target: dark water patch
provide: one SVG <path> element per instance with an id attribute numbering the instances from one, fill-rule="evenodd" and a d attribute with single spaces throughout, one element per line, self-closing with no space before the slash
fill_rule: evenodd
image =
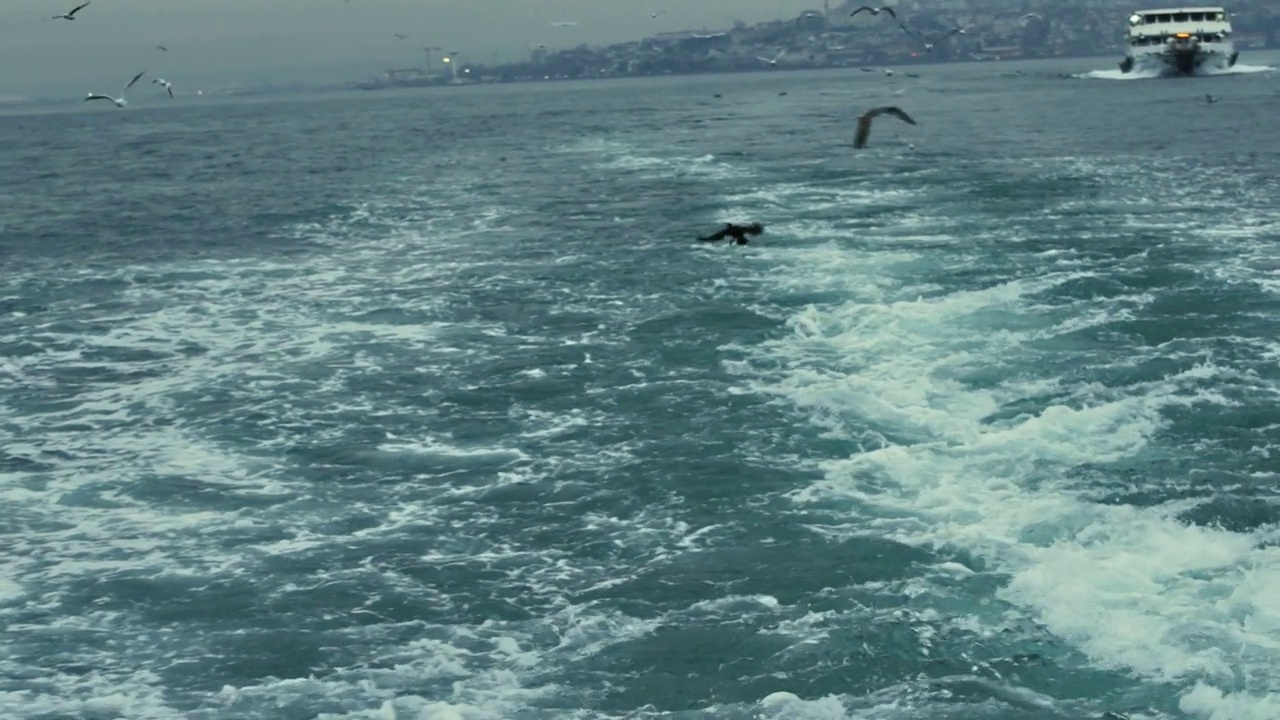
<path id="1" fill-rule="evenodd" d="M 610 675 L 631 678 L 631 682 L 608 689 L 600 705 L 602 710 L 617 712 L 647 706 L 662 712 L 675 712 L 717 704 L 749 701 L 739 680 L 744 666 L 753 666 L 785 649 L 791 642 L 785 638 L 757 634 L 753 629 L 718 624 L 704 627 L 683 625 L 660 627 L 644 637 L 611 646 L 590 659 L 591 666 L 607 671 Z"/>
<path id="2" fill-rule="evenodd" d="M 1153 508 L 1172 501 L 1210 497 L 1215 491 L 1214 483 L 1206 481 L 1192 482 L 1190 470 L 1192 455 L 1182 448 L 1177 452 L 1161 452 L 1156 448 L 1143 453 L 1146 457 L 1138 457 L 1105 464 L 1086 464 L 1076 469 L 1070 481 L 1087 500 L 1106 505 L 1128 505 L 1139 508 Z"/>
<path id="3" fill-rule="evenodd" d="M 171 270 L 160 273 L 151 273 L 144 270 L 127 275 L 123 279 L 135 285 L 145 287 L 160 289 L 169 289 L 177 287 L 183 287 L 213 281 L 224 281 L 229 278 L 225 273 L 212 271 L 186 270 Z"/>
<path id="4" fill-rule="evenodd" d="M 613 503 L 612 498 L 600 497 L 601 493 L 586 482 L 569 478 L 566 473 L 556 473 L 554 479 L 528 480 L 509 482 L 488 486 L 469 496 L 465 501 L 491 507 L 520 506 L 531 508 L 538 514 L 550 506 L 572 507 L 575 514 L 597 511 Z M 598 478 L 598 471 L 584 469 L 579 472 L 583 477 Z"/>
<path id="5" fill-rule="evenodd" d="M 54 469 L 56 465 L 33 458 L 0 450 L 0 471 L 14 473 L 32 473 L 49 471 Z"/>
<path id="6" fill-rule="evenodd" d="M 782 325 L 777 319 L 762 315 L 750 309 L 718 301 L 713 301 L 699 307 L 684 309 L 635 324 L 631 332 L 634 339 L 642 342 L 650 338 L 662 337 L 664 344 L 677 340 L 689 338 L 702 341 L 709 335 L 718 340 L 728 335 L 736 336 L 745 332 L 742 342 L 751 342 L 752 336 L 776 330 Z"/>
<path id="7" fill-rule="evenodd" d="M 33 298 L 19 297 L 5 297 L 0 299 L 0 321 L 12 321 L 7 316 L 13 316 L 20 313 L 25 316 L 36 315 L 45 312 L 49 309 L 48 305 Z"/>
<path id="8" fill-rule="evenodd" d="M 316 445 L 304 444 L 291 447 L 285 454 L 301 468 L 306 468 L 314 480 L 323 483 L 334 481 L 358 487 L 364 483 L 391 484 L 409 481 L 419 475 L 441 475 L 459 472 L 489 474 L 515 460 L 512 456 L 500 454 L 488 457 L 447 453 L 388 451 L 380 450 L 373 444 L 351 439 L 346 441 Z M 338 474 L 329 473 L 325 470 L 343 471 Z"/>
<path id="9" fill-rule="evenodd" d="M 1114 277 L 1100 274 L 1093 274 L 1088 276 L 1070 279 L 1031 297 L 1041 297 L 1054 300 L 1096 300 L 1100 298 L 1112 298 L 1129 296 L 1133 294 L 1133 288 L 1119 279 Z"/>
<path id="10" fill-rule="evenodd" d="M 731 595 L 762 595 L 774 597 L 784 606 L 802 602 L 828 588 L 842 588 L 909 577 L 913 563 L 926 561 L 927 552 L 889 541 L 867 538 L 860 538 L 839 543 L 830 543 L 809 539 L 801 539 L 749 546 L 715 548 L 680 557 L 660 569 L 645 573 L 611 587 L 583 594 L 580 599 L 586 601 L 644 600 L 670 610 Z"/>
<path id="11" fill-rule="evenodd" d="M 60 495 L 57 499 L 57 504 L 69 507 L 95 509 L 121 509 L 127 507 L 127 503 L 113 497 L 117 494 L 120 484 L 117 480 L 107 482 L 94 482 L 86 483 L 70 489 Z"/>
<path id="12" fill-rule="evenodd" d="M 16 342 L 0 341 L 0 357 L 15 358 L 25 358 L 37 356 L 46 352 L 46 347 L 42 344 L 26 340 L 14 341 Z"/>
<path id="13" fill-rule="evenodd" d="M 174 359 L 175 355 L 170 352 L 150 349 L 142 347 L 118 346 L 108 346 L 98 345 L 82 351 L 81 359 L 86 362 L 107 364 L 116 363 L 126 364 L 131 363 L 151 363 Z"/>
<path id="14" fill-rule="evenodd" d="M 334 315 L 335 320 L 376 325 L 407 326 L 423 326 L 431 324 L 433 319 L 430 314 L 419 311 L 408 310 L 403 308 L 388 307 L 374 309 L 355 315 L 346 316 L 342 315 Z"/>
<path id="15" fill-rule="evenodd" d="M 45 377 L 59 384 L 64 392 L 90 389 L 94 387 L 117 386 L 124 386 L 165 376 L 165 368 L 138 368 L 122 367 L 111 364 L 64 364 L 51 367 L 44 371 Z"/>
<path id="16" fill-rule="evenodd" d="M 264 599 L 262 584 L 250 578 L 224 578 L 135 570 L 80 577 L 67 583 L 61 601 L 65 607 L 93 607 L 101 611 L 116 611 L 140 615 L 150 622 L 162 625 L 178 622 L 198 626 L 229 622 L 236 623 L 256 616 Z"/>
<path id="17" fill-rule="evenodd" d="M 243 486 L 220 484 L 217 480 L 188 475 L 168 475 L 151 475 L 123 484 L 119 493 L 138 501 L 173 507 L 183 507 L 224 511 L 247 508 L 266 508 L 278 506 L 293 499 L 293 494 L 247 494 Z"/>
<path id="18" fill-rule="evenodd" d="M 199 639 L 203 652 L 178 666 L 169 668 L 169 673 L 179 674 L 182 684 L 195 691 L 216 692 L 225 685 L 236 687 L 260 684 L 271 679 L 284 680 L 309 678 L 316 670 L 331 667 L 338 654 L 334 648 L 327 646 L 325 636 L 305 628 L 262 628 L 249 632 L 223 632 L 207 635 Z M 340 710 L 340 703 L 313 695 L 282 701 L 274 710 L 282 720 L 313 718 L 320 712 Z"/>
<path id="19" fill-rule="evenodd" d="M 1187 523 L 1239 533 L 1250 533 L 1263 527 L 1280 524 L 1280 497 L 1254 498 L 1220 494 L 1190 510 L 1185 511 L 1179 515 L 1179 519 Z"/>

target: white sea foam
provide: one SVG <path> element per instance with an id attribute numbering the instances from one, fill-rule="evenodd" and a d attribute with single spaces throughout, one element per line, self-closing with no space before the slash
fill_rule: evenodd
<path id="1" fill-rule="evenodd" d="M 636 440 L 601 448 L 573 436 L 617 420 L 605 408 L 585 407 L 558 414 L 515 403 L 507 418 L 522 429 L 499 441 L 464 440 L 422 429 L 423 395 L 454 379 L 455 368 L 496 359 L 489 341 L 517 341 L 527 348 L 574 346 L 572 340 L 520 337 L 500 318 L 449 319 L 446 310 L 469 307 L 457 294 L 512 284 L 509 267 L 495 262 L 487 240 L 505 241 L 518 208 L 496 206 L 464 176 L 377 193 L 327 221 L 288 228 L 283 234 L 330 250 L 284 262 L 232 258 L 148 263 L 112 270 L 123 288 L 110 300 L 132 311 L 115 312 L 99 334 L 49 323 L 34 334 L 46 351 L 12 359 L 0 381 L 17 390 L 57 390 L 56 373 L 124 368 L 139 375 L 92 382 L 45 409 L 24 408 L 22 433 L 2 431 L 7 453 L 46 463 L 42 472 L 0 474 L 0 499 L 19 524 L 3 537 L 10 552 L 0 559 L 0 620 L 13 632 L 0 638 L 0 656 L 27 659 L 18 639 L 95 634 L 118 638 L 108 653 L 69 640 L 64 647 L 92 673 L 62 672 L 0 660 L 0 676 L 33 678 L 30 690 L 0 695 L 0 716 L 265 717 L 281 712 L 329 718 L 510 718 L 547 704 L 543 717 L 600 717 L 589 710 L 554 709 L 559 687 L 544 680 L 549 667 L 577 662 L 651 631 L 662 618 L 637 619 L 574 598 L 634 579 L 603 557 L 593 560 L 537 542 L 501 514 L 501 493 L 532 502 L 601 492 L 582 478 L 604 477 L 635 462 Z M 306 606 L 325 593 L 338 593 L 324 622 L 346 617 L 350 624 L 328 635 L 330 642 L 378 649 L 357 668 L 328 667 L 291 677 L 265 677 L 205 694 L 171 686 L 186 664 L 215 661 L 226 638 L 206 628 L 160 629 L 120 595 L 131 586 L 180 585 L 172 603 L 196 602 L 203 588 L 247 582 L 277 607 Z M 660 503 L 630 513 L 588 512 L 564 520 L 560 529 L 627 552 L 638 571 L 721 543 L 725 527 L 679 521 Z M 466 566 L 501 577 L 495 587 L 517 588 L 533 619 L 437 625 L 396 615 L 401 597 L 442 609 L 454 600 L 419 576 Z M 637 299 L 610 288 L 582 288 L 561 310 L 617 313 L 578 339 L 573 361 L 509 371 L 503 383 L 551 380 L 626 339 L 620 332 L 671 304 L 659 295 Z M 402 475 L 404 482 L 382 488 L 382 499 L 352 499 L 340 483 L 316 483 L 295 456 L 300 449 L 340 466 Z M 716 157 L 640 163 L 659 173 L 724 173 Z M 400 394 L 364 391 L 361 384 L 394 372 Z M 152 352 L 143 360 L 89 360 L 98 354 Z M 49 311 L 95 318 L 101 310 L 88 304 Z M 274 563 L 301 568 L 285 582 L 264 567 Z M 638 375 L 633 389 L 648 388 L 640 359 L 623 364 Z M 407 545 L 422 547 L 420 558 L 390 562 Z M 322 559 L 331 552 L 364 559 L 335 566 Z M 760 595 L 747 606 L 768 612 L 772 599 Z M 470 273 L 466 286 L 449 282 L 459 272 Z"/>
<path id="2" fill-rule="evenodd" d="M 1047 376 L 1037 381 L 1013 375 L 978 387 L 960 379 L 968 372 L 1001 358 L 1012 372 L 1015 357 L 1035 362 L 1032 341 L 1122 320 L 1155 300 L 1151 293 L 1077 301 L 1068 316 L 1034 299 L 1055 286 L 1091 275 L 1086 262 L 1069 271 L 913 299 L 897 285 L 913 282 L 863 242 L 858 249 L 827 244 L 770 256 L 785 271 L 769 277 L 776 288 L 848 286 L 846 299 L 807 306 L 789 319 L 794 333 L 757 351 L 763 366 L 782 364 L 789 370 L 761 377 L 760 389 L 783 395 L 831 428 L 872 425 L 887 434 L 850 458 L 828 462 L 824 480 L 794 494 L 795 501 L 806 505 L 850 502 L 860 518 L 847 529 L 934 548 L 959 548 L 1008 576 L 1001 597 L 1034 612 L 1049 631 L 1085 652 L 1099 667 L 1135 673 L 1182 693 L 1182 709 L 1198 718 L 1258 718 L 1274 716 L 1280 661 L 1280 610 L 1266 600 L 1280 581 L 1280 555 L 1265 529 L 1251 534 L 1189 525 L 1178 518 L 1186 503 L 1142 507 L 1100 504 L 1079 495 L 1070 478 L 1076 467 L 1136 458 L 1158 441 L 1167 409 L 1232 404 L 1212 385 L 1239 376 L 1239 369 L 1208 361 L 1156 379 L 1114 389 Z M 785 717 L 844 715 L 828 699 L 802 712 L 803 703 L 782 693 L 770 701 L 769 709 L 789 708 Z M 1062 399 L 1014 417 L 992 422 L 992 415 L 1009 403 L 1043 396 L 1049 390 Z"/>
<path id="3" fill-rule="evenodd" d="M 1095 70 L 1077 74 L 1073 77 L 1085 79 L 1123 80 L 1165 79 L 1167 75 L 1155 69 L 1136 70 L 1126 73 L 1118 69 L 1110 69 L 1106 70 Z M 1272 71 L 1274 68 L 1270 66 L 1260 66 L 1238 63 L 1230 68 L 1206 68 L 1197 75 L 1204 77 L 1249 74 Z"/>

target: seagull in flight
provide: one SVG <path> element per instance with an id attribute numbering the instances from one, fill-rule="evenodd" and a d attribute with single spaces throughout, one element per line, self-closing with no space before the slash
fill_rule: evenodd
<path id="1" fill-rule="evenodd" d="M 780 59 L 786 54 L 787 50 L 783 49 L 776 55 L 771 59 L 766 58 L 759 56 L 755 56 L 760 60 L 772 66 L 776 66 L 779 59 Z"/>
<path id="2" fill-rule="evenodd" d="M 895 106 L 885 106 L 871 109 L 858 117 L 854 143 L 854 147 L 860 149 L 865 147 L 871 130 L 873 119 L 882 114 L 888 114 L 893 115 L 913 126 L 917 124 L 907 113 Z"/>
<path id="3" fill-rule="evenodd" d="M 75 20 L 74 15 L 80 10 L 91 3 L 87 1 L 82 4 L 74 8 L 68 12 L 62 15 L 54 16 L 50 19 L 58 19 Z"/>
<path id="4" fill-rule="evenodd" d="M 892 7 L 877 7 L 863 6 L 854 10 L 849 16 L 852 17 L 863 11 L 868 11 L 873 15 L 877 15 L 884 11 L 894 19 L 898 19 L 896 13 Z"/>
<path id="5" fill-rule="evenodd" d="M 394 33 L 393 34 L 397 39 L 402 41 L 408 38 L 408 35 L 404 34 Z"/>
<path id="6" fill-rule="evenodd" d="M 1205 100 L 1207 104 L 1212 104 L 1218 102 L 1219 98 L 1210 94 L 1206 93 L 1205 96 Z"/>
<path id="7" fill-rule="evenodd" d="M 550 22 L 549 25 L 556 27 L 567 27 L 576 26 L 578 23 L 575 21 L 561 21 L 557 22 Z"/>
<path id="8" fill-rule="evenodd" d="M 167 47 L 163 45 L 157 45 L 156 47 L 160 50 L 166 52 L 168 51 Z"/>
<path id="9" fill-rule="evenodd" d="M 118 108 L 123 108 L 127 103 L 124 96 L 125 92 L 140 79 L 145 72 L 145 70 L 132 77 L 134 78 L 123 88 L 120 98 L 113 98 L 107 95 L 88 93 L 84 101 L 99 99 L 111 100 Z"/>
<path id="10" fill-rule="evenodd" d="M 966 27 L 957 27 L 931 41 L 922 34 L 913 30 L 903 23 L 899 23 L 901 28 L 908 34 L 918 39 L 922 42 L 926 52 L 930 52 L 936 44 L 958 33 L 963 34 L 969 29 Z"/>
<path id="11" fill-rule="evenodd" d="M 152 80 L 152 84 L 159 84 L 167 91 L 170 98 L 174 97 L 170 82 L 165 80 L 162 78 L 157 78 Z"/>

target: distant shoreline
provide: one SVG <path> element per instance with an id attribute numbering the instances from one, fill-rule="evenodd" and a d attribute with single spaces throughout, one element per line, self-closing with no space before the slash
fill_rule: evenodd
<path id="1" fill-rule="evenodd" d="M 835 66 L 814 65 L 782 67 L 771 69 L 709 70 L 664 74 L 594 76 L 541 79 L 510 79 L 458 84 L 436 83 L 388 85 L 370 88 L 351 81 L 310 85 L 295 83 L 278 86 L 268 85 L 208 90 L 198 99 L 191 96 L 179 96 L 179 103 L 171 105 L 168 101 L 131 105 L 131 109 L 150 109 L 158 107 L 183 108 L 232 100 L 265 100 L 339 94 L 431 89 L 470 88 L 521 85 L 560 85 L 578 82 L 595 83 L 602 81 L 657 80 L 679 78 L 713 78 L 719 76 L 763 76 L 782 73 L 790 74 L 807 72 L 826 73 L 846 72 L 854 76 L 873 73 L 860 72 L 860 67 L 843 65 Z M 1023 66 L 1041 63 L 1096 61 L 1083 71 L 1110 70 L 1117 69 L 1119 60 L 1109 55 L 1064 56 L 1042 58 L 1020 58 L 1005 60 L 918 60 L 901 64 L 871 65 L 879 75 L 885 68 L 904 73 L 916 68 L 947 66 Z M 0 99 L 0 116 L 11 116 L 86 111 L 80 98 L 22 96 L 10 94 Z M 1278 51 L 1280 47 L 1242 50 L 1240 60 L 1241 65 L 1259 65 L 1259 61 L 1250 62 L 1251 55 Z"/>

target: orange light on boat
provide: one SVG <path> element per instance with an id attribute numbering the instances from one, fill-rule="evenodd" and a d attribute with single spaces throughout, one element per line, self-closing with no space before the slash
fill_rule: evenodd
<path id="1" fill-rule="evenodd" d="M 1184 33 L 1176 33 L 1175 36 L 1176 37 L 1180 39 L 1185 39 L 1190 38 L 1190 34 L 1188 33 L 1182 32 Z"/>

